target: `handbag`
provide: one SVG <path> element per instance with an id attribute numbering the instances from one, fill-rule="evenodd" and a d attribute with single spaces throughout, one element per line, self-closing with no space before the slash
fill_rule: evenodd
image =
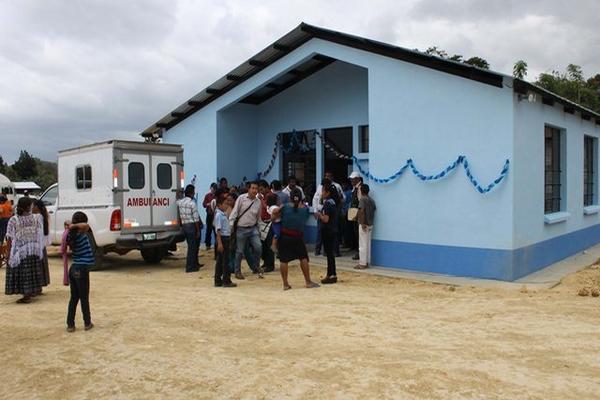
<path id="1" fill-rule="evenodd" d="M 348 221 L 355 221 L 357 218 L 359 209 L 354 207 L 352 207 L 348 209 L 347 217 Z"/>
<path id="2" fill-rule="evenodd" d="M 264 241 L 266 240 L 270 230 L 271 226 L 271 221 L 265 222 L 260 220 L 258 225 L 259 229 L 260 240 Z"/>

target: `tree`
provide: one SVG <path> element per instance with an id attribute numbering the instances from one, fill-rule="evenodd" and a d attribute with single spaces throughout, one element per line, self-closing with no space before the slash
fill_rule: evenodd
<path id="1" fill-rule="evenodd" d="M 486 70 L 490 69 L 490 66 L 486 59 L 476 56 L 474 56 L 464 61 L 464 63 L 472 65 Z"/>
<path id="2" fill-rule="evenodd" d="M 528 65 L 524 60 L 520 60 L 515 63 L 515 64 L 513 68 L 513 75 L 515 78 L 522 79 L 527 75 L 527 71 Z"/>
<path id="3" fill-rule="evenodd" d="M 550 91 L 577 103 L 596 112 L 600 112 L 600 73 L 585 81 L 581 66 L 573 64 L 569 64 L 565 72 L 561 72 L 554 70 L 549 73 L 543 73 L 539 75 L 535 83 L 540 86 Z"/>
<path id="4" fill-rule="evenodd" d="M 7 165 L 4 161 L 2 156 L 0 156 L 0 172 L 1 174 L 5 174 L 7 166 Z"/>
<path id="5" fill-rule="evenodd" d="M 19 159 L 11 166 L 14 171 L 22 180 L 26 180 L 37 175 L 37 165 L 36 161 L 26 150 L 22 150 L 20 153 Z"/>
<path id="6" fill-rule="evenodd" d="M 436 46 L 430 46 L 425 52 L 425 54 L 437 56 L 443 58 L 447 58 L 448 56 L 447 52 L 444 50 L 440 49 Z"/>

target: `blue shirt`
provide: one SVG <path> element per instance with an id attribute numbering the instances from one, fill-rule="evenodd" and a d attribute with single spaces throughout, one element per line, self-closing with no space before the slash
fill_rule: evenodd
<path id="1" fill-rule="evenodd" d="M 213 224 L 215 231 L 220 231 L 221 236 L 231 236 L 231 227 L 227 215 L 221 210 L 217 208 Z"/>
<path id="2" fill-rule="evenodd" d="M 294 206 L 287 204 L 282 207 L 281 212 L 281 225 L 283 229 L 288 229 L 304 233 L 305 224 L 309 216 L 309 208 L 302 208 L 294 209 Z"/>
<path id="3" fill-rule="evenodd" d="M 88 234 L 76 232 L 72 232 L 68 235 L 74 234 L 75 235 L 74 243 L 71 248 L 73 260 L 73 264 L 84 265 L 95 265 L 95 260 L 94 255 Z"/>

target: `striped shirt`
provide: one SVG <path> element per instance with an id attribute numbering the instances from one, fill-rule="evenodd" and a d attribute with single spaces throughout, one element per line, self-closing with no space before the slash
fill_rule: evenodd
<path id="1" fill-rule="evenodd" d="M 89 237 L 86 233 L 72 232 L 71 234 L 76 235 L 71 249 L 73 258 L 73 264 L 86 265 L 95 265 L 95 260 L 94 255 L 90 241 Z"/>

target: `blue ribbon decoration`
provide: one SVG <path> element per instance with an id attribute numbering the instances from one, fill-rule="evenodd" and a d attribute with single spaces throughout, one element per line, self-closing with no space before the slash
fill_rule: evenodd
<path id="1" fill-rule="evenodd" d="M 393 174 L 387 177 L 382 178 L 374 176 L 370 172 L 365 170 L 355 155 L 350 156 L 342 153 L 324 139 L 318 131 L 313 131 L 314 135 L 310 143 L 306 143 L 304 133 L 293 131 L 289 144 L 285 147 L 282 146 L 281 134 L 277 135 L 274 146 L 271 160 L 266 170 L 257 174 L 257 179 L 268 175 L 274 166 L 280 148 L 284 155 L 298 149 L 305 152 L 314 148 L 317 136 L 320 138 L 325 148 L 340 159 L 353 160 L 359 171 L 366 178 L 377 183 L 386 184 L 393 182 L 403 175 L 406 170 L 410 169 L 414 175 L 422 181 L 433 181 L 441 179 L 447 176 L 461 164 L 464 169 L 467 177 L 474 188 L 481 194 L 485 194 L 491 191 L 505 179 L 508 174 L 510 165 L 509 159 L 506 160 L 498 177 L 486 186 L 482 186 L 475 178 L 472 173 L 467 158 L 463 155 L 459 155 L 456 160 L 439 173 L 432 175 L 425 175 L 417 169 L 416 165 L 412 159 L 408 159 L 404 165 Z"/>

